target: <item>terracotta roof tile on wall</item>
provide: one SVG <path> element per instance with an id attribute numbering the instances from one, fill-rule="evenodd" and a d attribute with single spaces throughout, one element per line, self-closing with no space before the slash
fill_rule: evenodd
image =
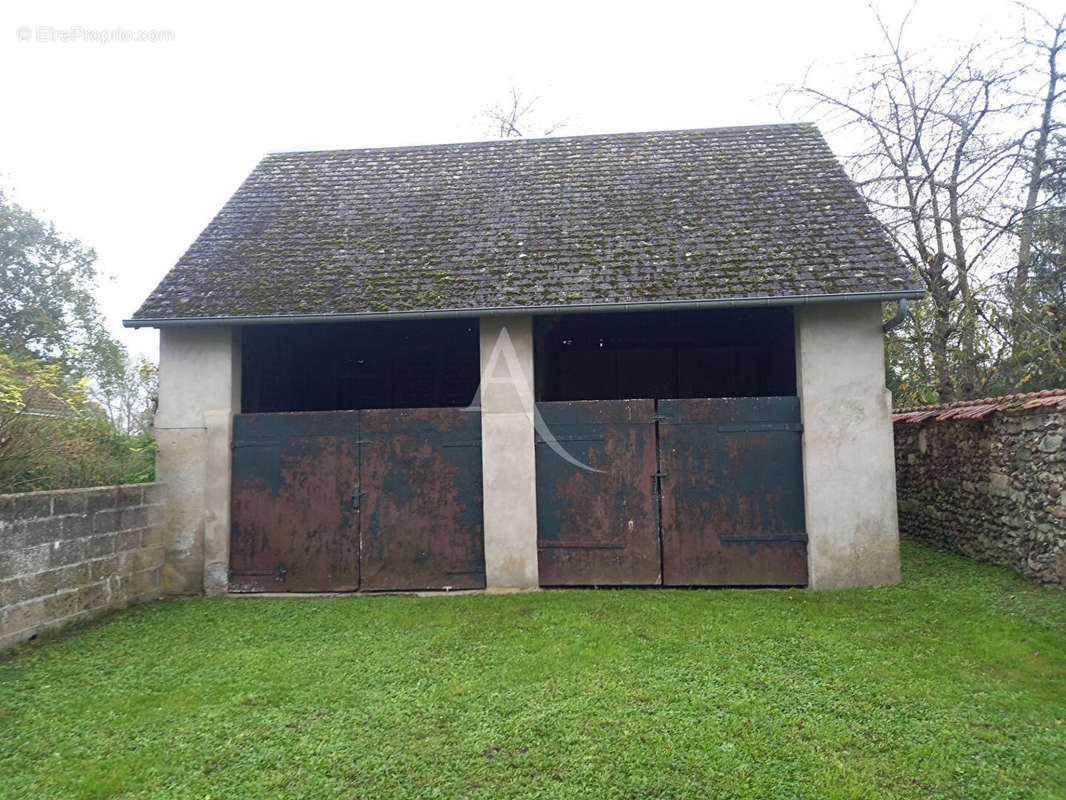
<path id="1" fill-rule="evenodd" d="M 1066 408 L 1066 389 L 1050 389 L 1031 393 L 1007 395 L 973 400 L 957 401 L 953 403 L 928 405 L 893 410 L 893 422 L 917 424 L 928 420 L 941 421 L 951 419 L 978 419 L 998 411 L 1055 406 L 1061 408 Z"/>
<path id="2" fill-rule="evenodd" d="M 918 293 L 882 231 L 816 128 L 807 124 L 756 127 L 521 140 L 380 149 L 286 153 L 267 155 L 136 313 L 132 322 L 169 319 L 533 307 L 870 293 Z"/>

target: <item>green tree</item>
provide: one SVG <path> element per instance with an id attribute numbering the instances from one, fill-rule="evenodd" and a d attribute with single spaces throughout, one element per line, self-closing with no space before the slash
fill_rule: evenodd
<path id="1" fill-rule="evenodd" d="M 60 235 L 52 225 L 12 202 L 0 190 L 0 493 L 150 480 L 154 473 L 154 443 L 149 435 L 156 368 L 144 359 L 132 362 L 125 347 L 106 331 L 94 294 L 98 279 L 95 253 L 76 240 Z"/>
<path id="2" fill-rule="evenodd" d="M 106 372 L 115 353 L 122 346 L 106 331 L 94 294 L 99 276 L 95 266 L 96 254 L 77 240 L 60 235 L 52 223 L 43 220 L 14 203 L 0 189 L 0 350 L 16 359 L 35 358 L 46 364 L 58 364 L 63 378 L 73 380 Z"/>

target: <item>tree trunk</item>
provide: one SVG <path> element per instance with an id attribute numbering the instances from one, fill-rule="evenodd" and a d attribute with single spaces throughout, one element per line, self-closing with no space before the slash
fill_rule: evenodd
<path id="1" fill-rule="evenodd" d="M 1047 163 L 1047 146 L 1053 122 L 1053 111 L 1057 96 L 1057 56 L 1062 47 L 1063 27 L 1061 21 L 1054 31 L 1053 39 L 1048 51 L 1048 83 L 1037 138 L 1033 148 L 1029 171 L 1027 192 L 1020 225 L 1018 259 L 1014 283 L 1011 294 L 1011 333 L 1012 343 L 1025 329 L 1024 316 L 1028 298 L 1028 286 L 1032 255 L 1032 246 L 1037 206 L 1045 167 Z"/>

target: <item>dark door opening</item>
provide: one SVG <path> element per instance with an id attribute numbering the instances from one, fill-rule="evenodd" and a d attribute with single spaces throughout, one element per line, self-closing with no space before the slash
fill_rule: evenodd
<path id="1" fill-rule="evenodd" d="M 437 320 L 247 326 L 242 333 L 242 410 L 246 413 L 348 410 L 355 409 L 461 407 L 470 404 L 479 382 L 479 340 L 477 319 L 447 319 Z"/>
<path id="2" fill-rule="evenodd" d="M 796 394 L 793 315 L 790 307 L 723 310 L 619 313 L 544 316 L 535 318 L 534 337 L 537 400 L 545 401 L 791 396 Z"/>

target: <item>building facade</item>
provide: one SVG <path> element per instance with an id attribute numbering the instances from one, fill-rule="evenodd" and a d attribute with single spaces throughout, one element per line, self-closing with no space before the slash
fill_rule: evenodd
<path id="1" fill-rule="evenodd" d="M 159 479 L 170 486 L 164 589 L 169 592 L 526 589 L 541 586 L 806 586 L 821 590 L 899 581 L 891 409 L 883 368 L 883 305 L 921 295 L 815 127 L 784 125 L 267 156 L 127 324 L 160 328 Z"/>

